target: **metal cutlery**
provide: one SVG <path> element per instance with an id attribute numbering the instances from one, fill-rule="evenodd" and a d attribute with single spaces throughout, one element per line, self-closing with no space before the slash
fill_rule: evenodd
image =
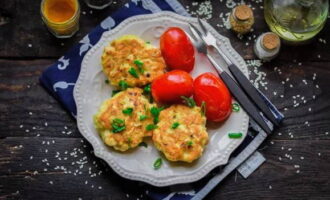
<path id="1" fill-rule="evenodd" d="M 266 132 L 270 134 L 271 130 L 260 113 L 261 110 L 265 116 L 275 125 L 279 125 L 276 119 L 266 104 L 263 100 L 258 91 L 247 78 L 233 62 L 222 51 L 218 46 L 216 38 L 207 30 L 199 18 L 198 21 L 201 31 L 193 24 L 189 24 L 190 30 L 196 47 L 199 52 L 206 55 L 210 61 L 214 66 L 225 83 L 233 95 L 243 108 L 256 123 Z M 230 71 L 233 75 L 236 81 L 219 65 L 209 53 L 208 51 L 209 47 L 215 49 L 221 56 L 225 61 Z M 253 100 L 254 102 L 250 101 Z"/>

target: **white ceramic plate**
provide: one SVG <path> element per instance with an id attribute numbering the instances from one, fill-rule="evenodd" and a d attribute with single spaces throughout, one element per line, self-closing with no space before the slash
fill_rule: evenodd
<path id="1" fill-rule="evenodd" d="M 163 157 L 161 153 L 157 151 L 151 141 L 147 141 L 148 147 L 139 147 L 128 153 L 120 153 L 106 146 L 102 141 L 94 127 L 92 119 L 98 108 L 103 101 L 111 96 L 112 88 L 104 82 L 106 78 L 101 70 L 101 64 L 100 60 L 103 49 L 111 41 L 125 34 L 134 34 L 139 36 L 146 41 L 150 41 L 154 46 L 159 46 L 159 37 L 168 27 L 177 26 L 189 32 L 187 22 L 196 23 L 196 19 L 184 17 L 170 12 L 160 12 L 162 13 L 135 16 L 124 21 L 111 31 L 105 32 L 100 40 L 86 55 L 83 60 L 80 74 L 74 90 L 74 95 L 77 106 L 77 119 L 78 127 L 83 136 L 92 144 L 96 156 L 101 158 L 107 162 L 118 174 L 126 178 L 145 182 L 157 186 L 165 186 L 196 181 L 202 178 L 217 166 L 227 164 L 230 155 L 239 145 L 245 137 L 247 132 L 249 118 L 244 111 L 233 113 L 223 124 L 208 124 L 209 142 L 201 158 L 191 164 L 169 162 L 164 158 L 162 167 L 157 170 L 153 170 L 153 163 L 159 157 Z M 220 46 L 233 61 L 247 76 L 247 68 L 244 61 L 231 46 L 229 40 L 219 34 L 209 25 L 207 25 L 210 32 L 221 42 Z M 194 77 L 204 72 L 215 72 L 205 56 L 196 53 L 196 62 L 192 76 Z M 227 135 L 230 132 L 242 132 L 244 136 L 240 139 L 229 139 Z M 222 60 L 218 60 L 224 67 L 225 65 Z"/>

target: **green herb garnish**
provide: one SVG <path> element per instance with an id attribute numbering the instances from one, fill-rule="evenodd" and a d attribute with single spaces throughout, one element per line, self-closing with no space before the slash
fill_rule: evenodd
<path id="1" fill-rule="evenodd" d="M 180 124 L 179 122 L 174 122 L 171 127 L 172 129 L 176 129 Z"/>
<path id="2" fill-rule="evenodd" d="M 107 78 L 105 81 L 106 84 L 109 84 L 109 80 Z"/>
<path id="3" fill-rule="evenodd" d="M 146 126 L 146 130 L 149 131 L 156 129 L 158 126 L 154 124 L 149 124 Z"/>
<path id="4" fill-rule="evenodd" d="M 154 169 L 156 169 L 156 170 L 160 168 L 162 164 L 162 160 L 163 159 L 160 158 L 156 159 L 153 165 Z"/>
<path id="5" fill-rule="evenodd" d="M 146 44 L 150 44 L 150 41 L 146 41 Z"/>
<path id="6" fill-rule="evenodd" d="M 128 71 L 133 77 L 138 78 L 139 78 L 139 76 L 135 68 L 131 67 Z"/>
<path id="7" fill-rule="evenodd" d="M 120 90 L 113 90 L 112 93 L 111 97 L 112 95 L 112 97 L 116 95 L 118 93 L 122 91 Z"/>
<path id="8" fill-rule="evenodd" d="M 232 111 L 237 112 L 241 111 L 240 110 L 240 105 L 237 103 L 233 103 L 232 106 Z"/>
<path id="9" fill-rule="evenodd" d="M 144 142 L 142 142 L 137 146 L 141 146 L 142 148 L 142 146 L 146 148 L 148 147 L 148 144 Z"/>
<path id="10" fill-rule="evenodd" d="M 233 139 L 237 139 L 242 137 L 244 135 L 241 133 L 228 133 L 228 137 Z"/>
<path id="11" fill-rule="evenodd" d="M 138 60 L 134 60 L 134 64 L 137 65 L 139 71 L 142 75 L 144 72 L 143 65 L 144 63 L 142 61 Z"/>
<path id="12" fill-rule="evenodd" d="M 201 105 L 201 113 L 204 117 L 205 116 L 206 110 L 206 104 L 204 100 Z"/>
<path id="13" fill-rule="evenodd" d="M 191 147 L 193 145 L 193 141 L 189 141 L 185 144 L 187 144 L 187 146 Z"/>
<path id="14" fill-rule="evenodd" d="M 142 121 L 146 119 L 148 117 L 145 115 L 140 115 L 139 118 L 140 121 Z"/>
<path id="15" fill-rule="evenodd" d="M 122 90 L 126 90 L 129 86 L 127 82 L 123 80 L 120 80 L 118 84 L 118 85 L 121 91 Z"/>
<path id="16" fill-rule="evenodd" d="M 181 96 L 181 97 L 184 101 L 184 103 L 188 106 L 192 108 L 192 107 L 196 106 L 196 105 L 195 101 L 191 98 L 185 97 L 186 96 Z"/>
<path id="17" fill-rule="evenodd" d="M 151 113 L 154 119 L 153 122 L 154 120 L 154 124 L 157 124 L 159 121 L 159 116 L 160 112 L 164 109 L 163 107 L 159 108 L 155 107 L 152 107 L 150 110 Z"/>
<path id="18" fill-rule="evenodd" d="M 125 122 L 124 120 L 117 118 L 115 120 L 114 118 L 111 124 L 112 128 L 112 132 L 114 133 L 118 133 L 124 131 L 126 129 Z"/>
<path id="19" fill-rule="evenodd" d="M 144 88 L 143 87 L 144 93 L 149 94 L 150 94 L 151 90 L 151 85 L 150 84 L 146 85 Z"/>
<path id="20" fill-rule="evenodd" d="M 133 109 L 134 108 L 127 108 L 123 110 L 122 109 L 122 113 L 128 115 L 132 115 Z"/>

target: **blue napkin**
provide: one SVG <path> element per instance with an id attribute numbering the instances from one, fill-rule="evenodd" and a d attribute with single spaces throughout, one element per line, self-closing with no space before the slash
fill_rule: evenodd
<path id="1" fill-rule="evenodd" d="M 185 16 L 190 16 L 177 0 L 134 0 L 126 4 L 120 9 L 104 20 L 78 43 L 56 62 L 45 70 L 40 77 L 41 84 L 75 117 L 76 115 L 76 107 L 73 95 L 73 89 L 79 75 L 82 60 L 84 56 L 92 46 L 96 44 L 100 38 L 103 32 L 107 31 L 115 27 L 124 20 L 129 17 L 141 14 L 146 14 L 158 12 L 163 10 L 172 11 Z M 214 169 L 211 173 L 199 181 L 189 184 L 176 185 L 175 187 L 166 187 L 160 188 L 151 186 L 147 184 L 140 184 L 141 190 L 144 190 L 149 197 L 153 199 L 175 200 L 196 199 L 200 199 L 204 197 L 221 181 L 250 155 L 255 151 L 267 135 L 252 122 L 250 125 L 249 134 L 240 146 L 232 155 L 228 165 Z M 272 105 L 266 97 L 263 97 L 279 121 L 283 118 L 282 114 Z M 255 130 L 258 134 L 252 134 L 251 130 Z"/>

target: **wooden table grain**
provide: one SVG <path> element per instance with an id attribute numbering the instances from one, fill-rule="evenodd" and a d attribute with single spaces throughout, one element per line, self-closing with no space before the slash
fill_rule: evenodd
<path id="1" fill-rule="evenodd" d="M 138 183 L 124 181 L 102 161 L 94 156 L 91 147 L 82 137 L 78 130 L 74 119 L 63 109 L 59 103 L 40 86 L 38 79 L 42 72 L 103 19 L 128 1 L 116 1 L 110 7 L 100 11 L 89 9 L 81 1 L 82 11 L 79 33 L 69 39 L 56 39 L 47 30 L 41 20 L 39 11 L 40 1 L 2 0 L 0 4 L 0 53 L 0 199 L 146 199 L 145 192 L 138 189 Z M 267 140 L 259 150 L 268 160 L 246 180 L 235 172 L 230 175 L 208 195 L 206 199 L 238 199 L 242 200 L 257 199 L 330 199 L 330 123 L 330 45 L 323 40 L 330 42 L 330 24 L 328 20 L 323 30 L 312 43 L 302 46 L 283 46 L 279 56 L 274 60 L 259 67 L 251 65 L 257 62 L 253 50 L 254 37 L 268 30 L 263 17 L 262 4 L 253 2 L 255 20 L 254 31 L 241 39 L 224 27 L 220 15 L 225 16 L 230 10 L 226 5 L 226 1 L 199 1 L 181 0 L 182 4 L 191 12 L 205 18 L 210 18 L 202 6 L 211 3 L 213 8 L 209 22 L 222 34 L 231 39 L 231 44 L 248 63 L 251 77 L 286 117 L 281 125 Z"/>

